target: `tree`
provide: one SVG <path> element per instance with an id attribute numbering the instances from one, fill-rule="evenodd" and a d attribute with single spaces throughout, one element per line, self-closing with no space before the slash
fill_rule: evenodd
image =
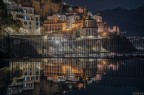
<path id="1" fill-rule="evenodd" d="M 3 1 L 4 0 L 0 0 L 0 18 L 3 19 L 7 16 L 7 8 Z M 0 26 L 2 22 L 0 20 Z"/>
<path id="2" fill-rule="evenodd" d="M 15 32 L 19 32 L 20 27 L 22 27 L 22 22 L 19 20 L 13 20 L 11 15 L 8 16 L 8 15 L 4 18 L 3 19 L 3 23 L 0 25 L 2 29 L 9 32 L 8 28 L 10 28 L 14 30 Z"/>

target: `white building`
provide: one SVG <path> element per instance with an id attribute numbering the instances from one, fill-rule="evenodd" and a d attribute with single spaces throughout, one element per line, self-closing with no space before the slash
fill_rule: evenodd
<path id="1" fill-rule="evenodd" d="M 20 28 L 20 34 L 25 35 L 23 34 L 28 35 L 40 35 L 40 15 L 38 15 L 34 14 L 34 8 L 32 7 L 27 7 L 17 6 L 13 7 L 15 6 L 10 6 L 9 8 L 10 12 L 11 16 L 12 14 L 13 20 L 20 20 L 22 22 L 22 26 L 24 27 Z"/>
<path id="2" fill-rule="evenodd" d="M 21 85 L 21 89 L 23 90 L 30 89 L 34 89 L 34 83 L 36 82 L 40 82 L 40 74 L 41 66 L 41 62 L 32 60 L 33 61 L 11 61 L 10 64 L 10 70 L 11 68 L 13 78 L 18 82 L 11 84 L 14 85 Z"/>
<path id="3" fill-rule="evenodd" d="M 90 16 L 86 17 L 86 18 L 84 22 L 84 25 L 82 29 L 80 29 L 80 36 L 83 38 L 93 38 L 97 37 L 97 32 L 98 34 L 97 27 L 96 20 L 94 19 Z"/>

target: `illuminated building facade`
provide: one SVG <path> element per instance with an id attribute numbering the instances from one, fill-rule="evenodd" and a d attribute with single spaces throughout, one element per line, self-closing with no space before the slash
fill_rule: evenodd
<path id="1" fill-rule="evenodd" d="M 113 26 L 111 30 L 110 28 L 110 32 L 118 34 L 120 34 L 120 31 L 119 26 Z"/>
<path id="2" fill-rule="evenodd" d="M 96 76 L 95 77 L 96 81 L 101 81 L 104 74 L 105 74 L 109 71 L 113 70 L 114 71 L 119 70 L 119 64 L 116 62 L 112 62 L 109 60 L 99 60 L 97 65 L 97 69 Z"/>
<path id="3" fill-rule="evenodd" d="M 95 37 L 93 38 L 97 37 L 97 32 L 98 34 L 97 29 L 96 20 L 91 17 L 92 16 L 87 16 L 85 20 L 84 18 L 83 27 L 80 31 L 80 36 L 83 38 L 87 37 L 85 38 L 89 37 L 87 38 L 91 37 L 89 38 Z"/>
<path id="4" fill-rule="evenodd" d="M 52 33 L 56 32 L 58 33 L 67 32 L 71 32 L 81 29 L 83 26 L 83 21 L 80 17 L 79 15 L 72 15 L 68 16 L 64 15 L 53 15 L 51 16 L 47 16 L 47 18 L 44 22 L 43 25 L 44 29 L 44 33 L 42 34 Z"/>
<path id="5" fill-rule="evenodd" d="M 81 15 L 74 14 L 73 15 L 67 16 L 67 29 L 73 31 L 71 30 L 76 30 L 76 29 L 84 27 L 83 26 L 83 22 L 80 16 Z"/>
<path id="6" fill-rule="evenodd" d="M 34 8 L 30 6 L 26 6 L 24 7 L 20 6 L 17 6 L 13 7 L 10 11 L 11 16 L 12 14 L 13 20 L 20 20 L 22 24 L 22 27 L 21 27 L 19 32 L 21 32 L 16 34 L 31 35 L 40 35 L 40 15 L 36 15 L 34 12 Z"/>
<path id="7" fill-rule="evenodd" d="M 40 76 L 41 62 L 39 61 L 32 60 L 30 61 L 11 61 L 10 64 L 10 68 L 12 71 L 13 79 L 15 79 L 17 81 L 17 84 L 21 85 L 23 90 L 26 89 L 33 89 L 34 87 L 34 82 L 40 82 Z M 16 83 L 14 84 L 12 85 L 16 85 Z"/>
<path id="8" fill-rule="evenodd" d="M 51 33 L 55 32 L 60 33 L 61 32 L 65 32 L 66 30 L 67 25 L 66 27 L 66 21 L 64 20 L 59 19 L 58 16 L 47 16 L 47 18 L 44 22 L 43 25 L 45 30 L 43 34 Z"/>
<path id="9" fill-rule="evenodd" d="M 112 29 L 105 21 L 104 23 L 101 15 L 101 14 L 98 13 L 97 15 L 93 16 L 94 18 L 97 22 L 98 29 L 98 33 L 100 33 L 105 32 L 106 34 L 106 32 L 111 33 L 121 34 L 120 33 L 120 31 L 118 26 L 112 26 Z"/>
<path id="10" fill-rule="evenodd" d="M 44 61 L 42 67 L 42 68 L 44 72 L 44 76 L 46 76 L 48 80 L 49 79 L 57 80 L 59 76 L 66 76 L 64 77 L 71 76 L 81 76 L 83 75 L 83 71 L 82 68 L 77 68 L 75 65 L 75 63 L 72 63 L 76 60 L 71 60 L 67 59 L 65 60 L 61 58 L 57 59 L 57 60 L 53 58 L 49 59 L 44 59 Z"/>
<path id="11" fill-rule="evenodd" d="M 73 23 L 72 24 L 72 30 L 75 31 L 76 31 L 82 28 L 83 26 L 83 22 L 84 24 L 83 20 L 78 20 Z"/>

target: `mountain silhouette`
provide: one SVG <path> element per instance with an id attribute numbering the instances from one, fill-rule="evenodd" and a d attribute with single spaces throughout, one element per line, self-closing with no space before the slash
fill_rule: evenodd
<path id="1" fill-rule="evenodd" d="M 101 11 L 97 12 L 100 13 L 102 16 L 104 21 L 105 21 L 110 24 L 109 25 L 113 26 L 111 25 L 116 25 L 120 26 L 121 33 L 122 32 L 126 32 L 126 35 L 129 36 L 144 36 L 144 5 L 137 8 L 138 9 L 133 9 L 129 10 L 120 8 L 120 7 L 112 9 L 108 9 Z"/>

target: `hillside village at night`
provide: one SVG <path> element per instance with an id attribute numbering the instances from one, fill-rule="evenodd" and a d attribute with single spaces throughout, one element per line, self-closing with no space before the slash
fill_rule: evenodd
<path id="1" fill-rule="evenodd" d="M 2 56 L 0 63 L 6 63 L 3 65 L 0 64 L 0 75 L 5 77 L 0 77 L 0 95 L 20 95 L 73 95 L 66 93 L 72 90 L 85 89 L 92 83 L 101 84 L 112 71 L 116 73 L 117 72 L 122 69 L 124 71 L 123 67 L 125 63 L 127 63 L 126 59 L 131 58 L 141 59 L 144 53 L 139 53 L 138 50 L 144 50 L 143 44 L 137 45 L 137 42 L 143 40 L 138 38 L 132 37 L 127 38 L 121 30 L 120 32 L 120 27 L 116 25 L 113 26 L 104 21 L 102 15 L 99 13 L 93 13 L 89 11 L 86 5 L 82 6 L 75 6 L 67 3 L 62 0 L 0 0 L 0 36 L 1 38 L 0 45 L 1 43 L 0 52 Z M 123 88 L 126 89 L 130 89 L 133 91 L 130 95 L 136 95 L 134 92 L 136 92 L 133 87 Z M 119 60 L 119 58 L 125 61 L 124 62 Z M 143 76 L 143 73 L 140 73 L 140 76 Z M 139 88 L 139 84 L 135 86 Z M 113 89 L 112 87 L 108 87 L 109 89 Z M 142 82 L 141 78 L 139 82 Z M 79 95 L 85 95 L 84 93 Z M 134 71 L 138 69 L 134 69 Z"/>
<path id="2" fill-rule="evenodd" d="M 17 32 L 13 32 L 15 31 L 13 28 L 9 27 L 5 27 L 3 28 L 9 31 L 11 35 L 46 35 L 49 33 L 58 33 L 63 35 L 68 34 L 73 34 L 74 39 L 76 31 L 79 31 L 81 35 L 79 36 L 98 36 L 98 34 L 107 35 L 111 33 L 120 34 L 119 27 L 117 26 L 110 27 L 107 23 L 103 21 L 101 15 L 99 14 L 93 14 L 88 11 L 86 7 L 82 7 L 69 5 L 63 2 L 55 3 L 50 0 L 42 0 L 38 1 L 34 0 L 30 1 L 33 3 L 28 3 L 28 1 L 27 0 L 23 0 L 22 6 L 14 2 L 5 2 L 7 5 L 8 16 L 9 15 L 13 17 L 11 19 L 15 20 L 19 20 L 21 23 L 21 28 L 20 26 Z M 17 0 L 20 1 L 22 2 L 22 0 Z M 46 2 L 46 3 L 43 2 L 47 1 Z"/>

